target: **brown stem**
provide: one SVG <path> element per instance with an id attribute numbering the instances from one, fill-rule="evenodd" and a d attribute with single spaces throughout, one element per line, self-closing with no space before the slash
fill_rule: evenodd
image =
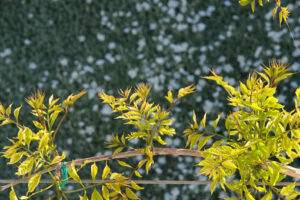
<path id="1" fill-rule="evenodd" d="M 278 193 L 274 187 L 267 182 L 265 180 L 266 183 L 271 189 L 279 198 L 286 199 L 285 197 Z"/>
<path id="2" fill-rule="evenodd" d="M 115 159 L 119 159 L 133 157 L 141 155 L 145 155 L 139 151 L 143 149 L 138 149 L 134 151 L 132 151 L 122 152 L 115 155 L 104 155 L 91 157 L 80 159 L 74 160 L 75 165 L 79 166 L 83 164 L 85 161 L 89 160 L 93 162 L 98 162 Z M 154 148 L 153 151 L 155 154 L 155 156 L 164 155 L 172 155 L 185 156 L 202 157 L 202 152 L 194 150 L 183 149 L 171 148 Z M 35 175 L 48 173 L 48 171 L 52 171 L 56 169 L 59 165 L 60 164 L 56 164 L 48 169 L 46 169 L 31 175 L 31 176 L 9 183 L 11 184 L 4 185 L 0 187 L 0 191 L 3 191 L 7 189 L 12 185 L 13 186 L 28 180 Z M 300 169 L 295 168 L 287 165 L 281 167 L 285 171 L 281 171 L 280 173 L 293 177 L 297 179 L 300 179 Z M 72 161 L 68 161 L 70 162 L 66 162 L 66 167 L 67 167 L 71 165 Z"/>
<path id="3" fill-rule="evenodd" d="M 66 107 L 66 111 L 59 123 L 56 128 L 53 135 L 52 144 L 54 144 L 55 138 L 57 133 L 59 129 L 62 124 L 62 123 L 65 119 L 68 114 L 70 109 L 71 109 L 72 105 L 70 105 L 67 109 Z"/>

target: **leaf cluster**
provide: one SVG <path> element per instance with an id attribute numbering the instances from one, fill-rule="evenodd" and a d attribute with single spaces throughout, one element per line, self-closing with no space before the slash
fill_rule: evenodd
<path id="1" fill-rule="evenodd" d="M 228 135 L 227 140 L 219 140 L 203 151 L 203 159 L 198 165 L 203 167 L 199 174 L 205 175 L 213 180 L 211 187 L 211 192 L 213 192 L 218 182 L 225 191 L 227 188 L 238 193 L 241 200 L 245 198 L 250 200 L 255 199 L 272 199 L 272 190 L 279 198 L 286 199 L 295 199 L 300 193 L 294 190 L 295 184 L 289 185 L 282 188 L 277 188 L 275 184 L 284 179 L 286 175 L 281 174 L 283 166 L 292 162 L 300 156 L 300 112 L 299 108 L 300 92 L 300 88 L 296 89 L 295 109 L 291 111 L 286 111 L 283 105 L 279 103 L 275 95 L 277 84 L 282 80 L 292 75 L 286 65 L 280 62 L 273 60 L 268 66 L 264 66 L 264 73 L 253 72 L 245 83 L 240 82 L 239 88 L 234 88 L 223 81 L 222 77 L 217 75 L 212 71 L 212 76 L 202 77 L 214 81 L 219 85 L 223 87 L 228 93 L 228 97 L 229 105 L 233 106 L 235 111 L 226 116 L 225 125 Z M 194 123 L 190 125 L 191 129 L 185 130 L 188 137 L 187 145 L 193 146 L 196 142 L 192 140 L 197 139 L 199 151 L 209 136 L 199 138 L 206 132 L 199 134 L 200 130 L 195 130 L 197 126 L 195 114 L 193 118 Z M 234 178 L 240 177 L 238 181 Z"/>

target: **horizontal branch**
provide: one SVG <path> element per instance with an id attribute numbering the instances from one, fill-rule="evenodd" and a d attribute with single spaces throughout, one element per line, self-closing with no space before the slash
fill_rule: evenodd
<path id="1" fill-rule="evenodd" d="M 118 159 L 134 157 L 141 155 L 144 155 L 141 150 L 143 149 L 137 149 L 139 150 L 132 151 L 122 152 L 115 155 L 103 155 L 74 160 L 74 164 L 77 165 L 81 165 L 85 162 L 87 161 L 96 162 L 105 161 L 114 159 Z M 202 153 L 200 151 L 184 149 L 170 148 L 153 148 L 153 152 L 157 155 L 170 155 L 185 156 L 202 157 Z M 33 176 L 37 174 L 44 174 L 48 172 L 48 171 L 52 171 L 55 170 L 61 166 L 57 164 L 52 167 L 48 169 L 43 170 L 26 178 L 21 179 L 10 183 L 11 184 L 4 185 L 0 187 L 0 191 L 2 191 L 8 189 L 11 185 L 13 186 L 18 184 L 22 182 L 23 181 L 28 182 L 29 179 Z M 283 166 L 282 169 L 284 169 L 281 173 L 295 178 L 300 180 L 300 170 L 296 168 L 289 166 Z M 72 161 L 68 161 L 70 162 L 66 162 L 66 167 L 69 167 L 71 165 Z"/>
<path id="2" fill-rule="evenodd" d="M 212 181 L 190 181 L 172 180 L 132 180 L 136 183 L 142 185 L 156 185 L 160 184 L 177 185 L 207 185 L 212 183 Z M 81 182 L 86 184 L 101 183 L 105 183 L 110 181 L 95 180 L 95 181 L 92 179 L 81 179 Z M 9 183 L 9 184 L 19 180 L 11 179 L 0 179 L 0 183 L 5 183 L 5 184 Z M 293 184 L 295 182 L 279 182 L 275 184 L 278 186 L 285 186 Z M 51 179 L 43 179 L 38 183 L 46 184 L 53 183 L 53 180 Z M 79 184 L 79 183 L 73 180 L 68 180 L 68 184 Z M 27 184 L 28 182 L 24 180 L 20 180 L 20 182 L 19 183 L 23 184 Z M 296 186 L 300 186 L 300 182 L 296 182 Z M 263 185 L 262 183 L 258 183 L 258 185 Z"/>

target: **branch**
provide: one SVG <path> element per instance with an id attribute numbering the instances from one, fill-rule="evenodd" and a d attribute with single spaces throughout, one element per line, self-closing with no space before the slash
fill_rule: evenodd
<path id="1" fill-rule="evenodd" d="M 75 165 L 79 166 L 83 164 L 84 164 L 84 162 L 89 160 L 93 162 L 97 162 L 115 159 L 119 159 L 133 157 L 141 155 L 145 155 L 140 151 L 143 149 L 136 149 L 138 150 L 132 151 L 122 152 L 115 155 L 103 155 L 91 157 L 80 159 L 74 160 Z M 153 152 L 157 155 L 172 155 L 183 156 L 202 157 L 202 153 L 200 151 L 184 149 L 170 148 L 153 148 Z M 9 183 L 11 184 L 4 185 L 0 187 L 0 191 L 3 191 L 7 189 L 12 185 L 13 186 L 25 181 L 28 182 L 31 177 L 38 174 L 44 174 L 57 169 L 59 167 L 59 163 L 47 169 L 43 170 L 28 177 Z M 281 171 L 281 173 L 295 178 L 300 180 L 300 169 L 295 168 L 290 166 L 283 166 L 284 171 Z M 66 162 L 66 167 L 69 167 L 71 165 L 72 161 L 68 161 L 70 162 Z"/>
<path id="2" fill-rule="evenodd" d="M 189 180 L 191 181 L 171 180 L 133 180 L 135 183 L 143 185 L 155 185 L 159 184 L 178 185 L 207 185 L 212 183 L 212 181 L 195 181 Z M 95 180 L 95 181 L 92 179 L 81 179 L 81 182 L 87 184 L 100 183 L 108 183 L 112 182 L 108 180 L 101 181 L 103 180 Z M 14 179 L 0 179 L 0 183 L 6 184 L 10 184 L 18 180 Z M 44 184 L 52 183 L 55 182 L 51 179 L 41 179 L 39 183 Z M 293 184 L 295 182 L 279 182 L 275 184 L 278 186 L 285 186 Z M 78 182 L 73 180 L 68 180 L 68 184 L 78 184 Z M 21 184 L 26 184 L 29 183 L 25 180 L 19 180 L 19 182 Z M 260 182 L 256 184 L 259 185 L 264 185 L 264 183 Z M 300 182 L 296 182 L 296 186 L 300 186 Z"/>

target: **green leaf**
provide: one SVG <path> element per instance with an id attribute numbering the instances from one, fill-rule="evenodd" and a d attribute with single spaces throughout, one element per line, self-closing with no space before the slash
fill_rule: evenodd
<path id="1" fill-rule="evenodd" d="M 16 121 L 18 121 L 19 113 L 22 106 L 19 107 L 14 110 L 14 114 Z"/>
<path id="2" fill-rule="evenodd" d="M 18 200 L 18 199 L 14 190 L 13 186 L 11 184 L 11 190 L 9 194 L 9 200 Z"/>
<path id="3" fill-rule="evenodd" d="M 133 168 L 133 167 L 125 162 L 118 160 L 117 159 L 118 164 L 125 167 L 132 168 Z"/>
<path id="4" fill-rule="evenodd" d="M 68 173 L 70 176 L 71 177 L 75 180 L 74 181 L 78 182 L 82 184 L 82 182 L 78 174 L 77 173 L 76 168 L 75 170 L 75 165 L 74 161 L 72 161 L 71 166 L 69 168 Z"/>
<path id="5" fill-rule="evenodd" d="M 136 190 L 141 190 L 145 188 L 138 185 L 133 181 L 131 179 L 131 184 L 132 188 Z"/>
<path id="6" fill-rule="evenodd" d="M 38 185 L 40 181 L 40 178 L 42 174 L 37 174 L 35 175 L 29 179 L 28 186 L 28 192 L 33 192 Z"/>
<path id="7" fill-rule="evenodd" d="M 105 200 L 109 200 L 109 191 L 106 186 L 103 185 L 102 188 L 102 193 Z"/>
<path id="8" fill-rule="evenodd" d="M 91 198 L 91 200 L 103 200 L 102 196 L 100 194 L 96 189 L 97 188 L 94 188 Z"/>
<path id="9" fill-rule="evenodd" d="M 197 149 L 200 150 L 203 148 L 203 147 L 212 136 L 208 136 L 204 137 L 199 141 Z"/>
<path id="10" fill-rule="evenodd" d="M 126 187 L 126 191 L 125 189 L 126 193 L 126 195 L 131 199 L 139 199 L 136 195 L 130 188 Z"/>
<path id="11" fill-rule="evenodd" d="M 108 165 L 106 163 L 106 165 L 103 171 L 102 176 L 102 180 L 106 179 L 108 174 L 109 174 L 111 170 L 110 169 Z"/>
<path id="12" fill-rule="evenodd" d="M 98 167 L 97 167 L 96 163 L 93 163 L 92 167 L 91 165 L 91 175 L 94 182 L 98 171 Z"/>

